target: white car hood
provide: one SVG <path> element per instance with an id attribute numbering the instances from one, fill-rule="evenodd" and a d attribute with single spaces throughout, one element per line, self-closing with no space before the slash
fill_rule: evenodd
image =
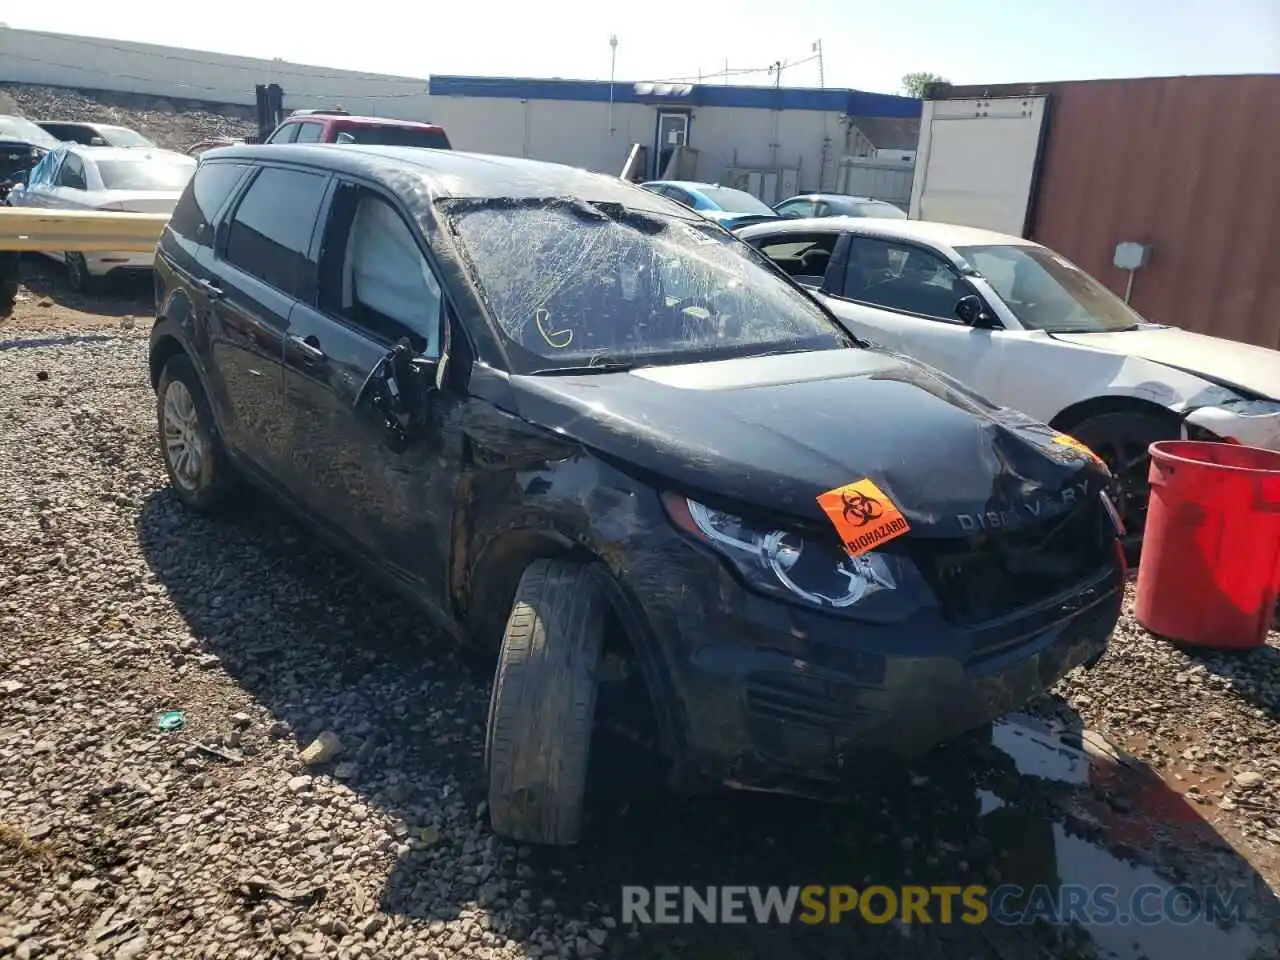
<path id="1" fill-rule="evenodd" d="M 1228 386 L 1233 385 L 1270 399 L 1280 400 L 1280 351 L 1173 328 L 1154 326 L 1138 330 L 1107 333 L 1052 334 L 1055 339 L 1167 365 Z"/>

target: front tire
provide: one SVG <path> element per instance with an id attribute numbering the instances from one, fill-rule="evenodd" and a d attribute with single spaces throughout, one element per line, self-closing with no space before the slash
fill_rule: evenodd
<path id="1" fill-rule="evenodd" d="M 1150 459 L 1148 451 L 1153 442 L 1177 439 L 1180 435 L 1179 425 L 1174 417 L 1129 411 L 1119 411 L 1090 417 L 1071 428 L 1068 432 L 1098 454 L 1112 472 L 1113 478 L 1107 489 L 1123 520 L 1127 531 L 1124 543 L 1131 560 L 1137 560 L 1144 531 L 1150 492 L 1149 479 Z"/>
<path id="2" fill-rule="evenodd" d="M 157 390 L 157 418 L 160 449 L 173 491 L 184 504 L 202 512 L 211 512 L 224 503 L 233 485 L 232 469 L 216 427 L 206 395 L 190 359 L 181 354 L 169 359 L 162 371 Z"/>
<path id="3" fill-rule="evenodd" d="M 597 676 L 608 606 L 591 566 L 569 561 L 541 559 L 530 564 L 519 581 L 506 627 L 491 697 L 485 753 L 489 782 L 488 800 L 491 825 L 495 833 L 518 841 L 559 846 L 573 845 L 579 841 L 598 682 Z"/>

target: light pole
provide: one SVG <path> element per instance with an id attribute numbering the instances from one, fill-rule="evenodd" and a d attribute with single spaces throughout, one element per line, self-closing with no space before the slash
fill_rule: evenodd
<path id="1" fill-rule="evenodd" d="M 609 133 L 611 137 L 615 131 L 613 123 L 613 113 L 614 87 L 616 68 L 616 53 L 618 42 L 618 38 L 616 34 L 611 34 L 609 38 L 609 43 L 611 50 L 611 62 L 609 96 Z"/>

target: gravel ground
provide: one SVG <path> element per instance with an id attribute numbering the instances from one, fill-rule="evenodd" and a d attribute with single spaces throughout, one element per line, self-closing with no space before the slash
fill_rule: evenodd
<path id="1" fill-rule="evenodd" d="M 26 85 L 0 84 L 0 114 L 17 114 L 35 120 L 56 120 L 118 124 L 136 129 L 162 147 L 183 151 L 203 139 L 219 136 L 243 136 L 258 131 L 253 108 L 235 105 L 222 105 L 121 93 Z"/>
<path id="2" fill-rule="evenodd" d="M 145 380 L 145 322 L 128 294 L 102 300 L 97 321 L 58 300 L 57 280 L 41 279 L 0 337 L 0 956 L 69 958 L 462 957 L 924 958 L 1175 957 L 1276 957 L 1280 835 L 1280 636 L 1248 656 L 1190 654 L 1149 636 L 1126 617 L 1104 662 L 981 741 L 959 745 L 913 771 L 866 770 L 864 796 L 847 808 L 736 794 L 676 802 L 658 790 L 593 804 L 584 845 L 569 851 L 527 850 L 492 837 L 484 814 L 481 743 L 491 664 L 443 643 L 412 610 L 381 594 L 349 564 L 261 502 L 216 521 L 192 516 L 167 491 L 154 437 L 154 398 Z M 1134 883 L 1138 875 L 1154 882 L 1244 886 L 1250 918 L 1241 925 L 1131 928 L 856 925 L 808 929 L 688 926 L 626 930 L 618 921 L 621 883 Z M 310 763 L 305 748 L 326 731 L 342 742 L 338 755 Z M 1089 728 L 1135 756 L 1117 761 Z M 160 730 L 161 715 L 182 711 L 182 729 Z"/>

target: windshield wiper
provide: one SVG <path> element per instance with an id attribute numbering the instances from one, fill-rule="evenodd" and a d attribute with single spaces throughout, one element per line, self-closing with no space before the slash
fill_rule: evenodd
<path id="1" fill-rule="evenodd" d="M 589 363 L 584 364 L 542 368 L 531 371 L 531 375 L 553 376 L 558 375 L 575 375 L 623 372 L 631 370 L 643 365 L 632 361 L 627 361 L 605 358 L 593 358 Z"/>

